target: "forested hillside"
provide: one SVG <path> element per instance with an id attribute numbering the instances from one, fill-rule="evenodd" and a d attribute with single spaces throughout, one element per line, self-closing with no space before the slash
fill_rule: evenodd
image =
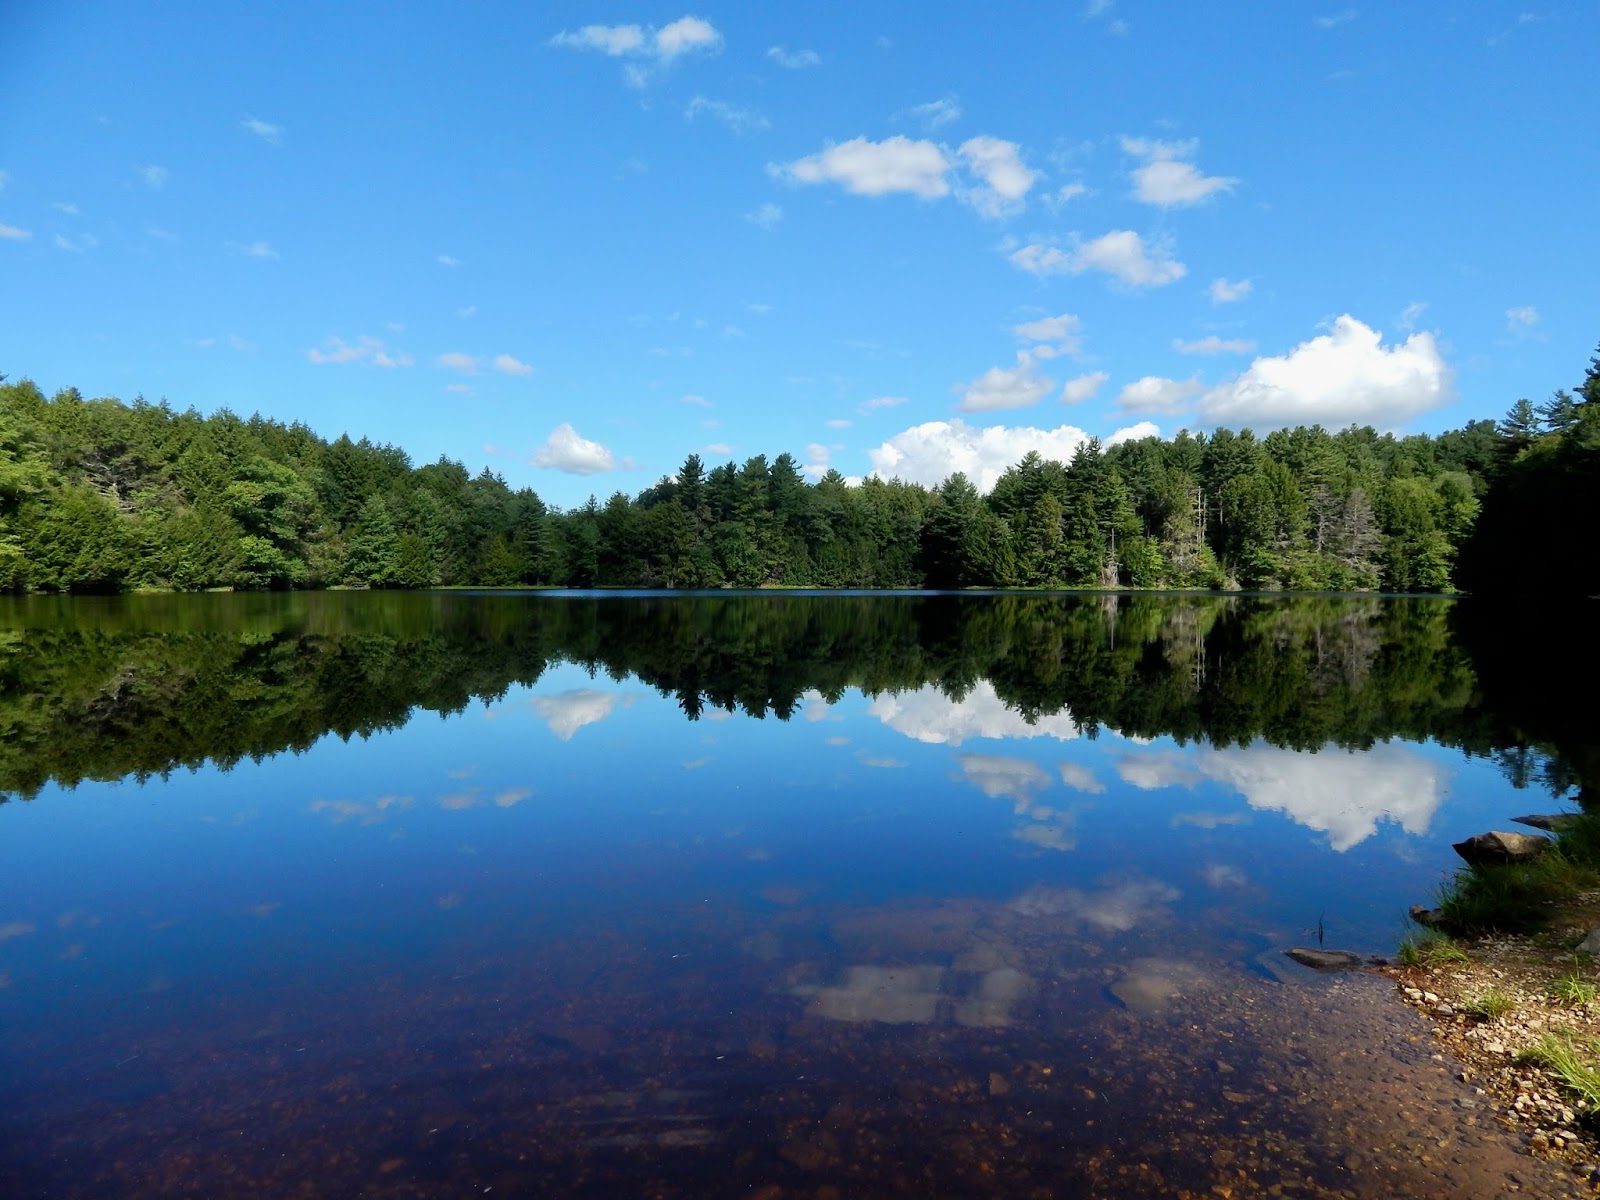
<path id="1" fill-rule="evenodd" d="M 1574 552 L 1589 541 L 1600 469 L 1600 358 L 1574 396 L 1561 392 L 1542 407 L 1521 400 L 1499 424 L 1485 419 L 1436 437 L 1302 427 L 1258 437 L 1245 430 L 1081 447 L 1069 464 L 1024 457 L 984 497 L 959 473 L 932 489 L 896 480 L 850 483 L 834 470 L 812 485 L 789 453 L 708 467 L 695 455 L 647 490 L 564 511 L 548 508 L 533 491 L 446 459 L 416 467 L 402 449 L 342 436 L 330 443 L 303 425 L 112 399 L 86 400 L 71 388 L 48 398 L 30 382 L 0 385 L 0 590 L 101 592 L 140 588 L 432 587 L 444 585 L 610 587 L 1165 587 L 1438 591 L 1454 588 L 1458 553 L 1465 583 L 1484 591 L 1516 585 L 1598 591 L 1596 556 Z"/>

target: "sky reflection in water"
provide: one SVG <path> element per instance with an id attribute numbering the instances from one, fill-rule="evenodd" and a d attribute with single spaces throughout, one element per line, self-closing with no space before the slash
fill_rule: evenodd
<path id="1" fill-rule="evenodd" d="M 536 681 L 447 717 L 419 713 L 402 729 L 220 770 L 208 767 L 145 783 L 87 784 L 0 807 L 0 1101 L 20 1118 L 0 1144 L 0 1182 L 77 1194 L 183 1191 L 220 1195 L 274 1188 L 275 1159 L 339 1149 L 349 1158 L 330 1190 L 357 1185 L 379 1194 L 486 1180 L 599 1194 L 669 1178 L 693 1195 L 789 1174 L 818 1179 L 852 1153 L 903 1154 L 908 1128 L 959 1126 L 966 1077 L 1019 1125 L 1054 1111 L 1046 1143 L 1087 1153 L 1092 1134 L 1062 1135 L 1086 1092 L 1123 1109 L 1124 1138 L 1170 1119 L 1098 1072 L 1096 1049 L 1121 1037 L 1121 1061 L 1222 1062 L 1193 1028 L 1195 1006 L 1280 979 L 1311 983 L 1280 951 L 1316 938 L 1367 953 L 1390 953 L 1405 911 L 1450 867 L 1449 841 L 1503 822 L 1518 803 L 1493 764 L 1427 743 L 1381 742 L 1366 752 L 1194 744 L 1081 730 L 1067 711 L 1027 722 L 982 679 L 956 700 L 929 686 L 876 695 L 808 693 L 790 721 L 710 710 L 694 722 L 654 688 L 557 663 Z M 690 1153 L 711 1146 L 745 1164 L 725 1179 Z M 1248 1073 L 1254 1051 L 1241 1036 L 1228 1070 Z M 1238 1132 L 1225 1114 L 1204 1128 L 1210 1139 Z M 915 1189 L 880 1162 L 880 1187 Z M 1188 1170 L 1175 1139 L 1168 1179 Z M 816 1125 L 842 1104 L 856 1116 Z M 1071 1079 L 1071 1097 L 1038 1090 Z"/>

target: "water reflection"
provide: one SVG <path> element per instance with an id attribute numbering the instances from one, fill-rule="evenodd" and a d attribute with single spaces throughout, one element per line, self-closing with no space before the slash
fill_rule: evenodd
<path id="1" fill-rule="evenodd" d="M 96 622 L 71 605 L 6 609 L 30 634 L 6 651 L 0 779 L 30 802 L 0 805 L 0 1094 L 0 1192 L 22 1195 L 289 1195 L 308 1180 L 326 1194 L 1001 1195 L 1285 1194 L 1497 1194 L 1497 1142 L 1478 1142 L 1451 1086 L 1362 980 L 1312 977 L 1280 954 L 1316 925 L 1353 950 L 1386 951 L 1403 912 L 1449 862 L 1448 841 L 1518 806 L 1489 757 L 1509 726 L 1437 604 L 1015 597 L 562 599 L 249 597 L 106 606 Z M 1426 1168 L 1409 1149 L 1450 1137 L 1455 1161 Z"/>

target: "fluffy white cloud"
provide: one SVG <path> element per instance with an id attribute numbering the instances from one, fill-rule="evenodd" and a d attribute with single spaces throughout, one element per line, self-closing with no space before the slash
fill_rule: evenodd
<path id="1" fill-rule="evenodd" d="M 796 70 L 819 66 L 822 60 L 814 50 L 789 51 L 780 46 L 772 46 L 767 52 L 767 57 L 786 69 Z"/>
<path id="2" fill-rule="evenodd" d="M 930 131 L 957 120 L 963 115 L 957 95 L 948 94 L 939 99 L 911 107 L 895 115 L 895 120 L 908 119 L 920 123 Z"/>
<path id="3" fill-rule="evenodd" d="M 413 357 L 406 353 L 389 351 L 380 339 L 363 335 L 358 338 L 356 343 L 350 344 L 335 336 L 328 337 L 321 347 L 314 347 L 307 352 L 308 360 L 318 364 L 339 364 L 362 363 L 383 368 L 409 367 L 415 364 Z"/>
<path id="4" fill-rule="evenodd" d="M 535 368 L 528 364 L 522 362 L 508 354 L 500 354 L 495 357 L 492 365 L 496 370 L 509 375 L 526 376 L 534 373 Z"/>
<path id="5" fill-rule="evenodd" d="M 708 21 L 692 16 L 685 16 L 659 29 L 632 24 L 615 26 L 589 25 L 574 31 L 564 31 L 550 39 L 553 46 L 596 50 L 611 57 L 638 56 L 668 62 L 690 51 L 715 49 L 721 45 L 722 36 Z"/>
<path id="6" fill-rule="evenodd" d="M 1188 268 L 1174 259 L 1163 245 L 1147 242 L 1132 230 L 1115 230 L 1090 241 L 1076 243 L 1070 252 L 1051 245 L 1035 243 L 1018 248 L 1009 255 L 1009 260 L 1020 269 L 1041 277 L 1059 274 L 1080 274 L 1089 270 L 1101 271 L 1132 287 L 1164 286 L 1184 277 Z"/>
<path id="7" fill-rule="evenodd" d="M 862 137 L 828 147 L 819 154 L 802 158 L 790 163 L 769 165 L 769 172 L 780 179 L 807 184 L 835 182 L 854 194 L 873 196 L 906 191 L 927 200 L 945 196 L 950 190 L 946 176 L 953 165 L 937 143 L 896 135 L 877 143 Z"/>
<path id="8" fill-rule="evenodd" d="M 987 136 L 973 137 L 960 145 L 957 152 L 969 170 L 982 181 L 982 186 L 963 190 L 962 198 L 985 216 L 1001 217 L 1018 211 L 1037 177 L 1021 160 L 1019 147 L 1014 143 Z"/>
<path id="9" fill-rule="evenodd" d="M 274 145 L 281 144 L 284 132 L 283 127 L 259 119 L 255 117 L 248 117 L 241 121 L 241 128 L 253 134 Z"/>
<path id="10" fill-rule="evenodd" d="M 1218 192 L 1231 190 L 1238 180 L 1233 178 L 1204 176 L 1191 162 L 1186 161 L 1196 150 L 1195 142 L 1172 143 L 1124 137 L 1122 141 L 1123 151 L 1146 160 L 1144 165 L 1134 170 L 1135 196 L 1145 203 L 1163 207 L 1185 206 L 1197 203 Z"/>
<path id="11" fill-rule="evenodd" d="M 25 240 L 32 238 L 32 232 L 15 226 L 0 224 L 0 239 Z"/>
<path id="12" fill-rule="evenodd" d="M 1109 373 L 1102 371 L 1097 371 L 1082 375 L 1066 382 L 1061 393 L 1061 402 L 1067 404 L 1078 404 L 1095 396 L 1102 385 L 1110 379 Z"/>
<path id="13" fill-rule="evenodd" d="M 1404 745 L 1389 743 L 1358 754 L 1328 747 L 1317 753 L 1298 752 L 1262 744 L 1218 750 L 1195 748 L 1187 753 L 1125 758 L 1118 769 L 1124 780 L 1146 789 L 1178 785 L 1191 787 L 1203 777 L 1220 783 L 1241 794 L 1252 809 L 1280 811 L 1305 827 L 1327 834 L 1330 847 L 1341 853 L 1376 834 L 1379 821 L 1394 821 L 1407 833 L 1425 835 L 1443 796 L 1449 773 L 1443 764 Z"/>
<path id="14" fill-rule="evenodd" d="M 951 700 L 934 685 L 875 697 L 867 712 L 893 730 L 922 743 L 958 746 L 970 738 L 1017 740 L 1048 737 L 1063 741 L 1079 737 L 1078 727 L 1068 711 L 1041 717 L 1031 724 L 999 698 L 992 683 L 982 680 L 960 701 Z"/>
<path id="15" fill-rule="evenodd" d="M 764 131 L 770 128 L 770 122 L 761 112 L 748 107 L 696 95 L 685 109 L 685 119 L 692 120 L 703 114 L 711 116 L 738 136 Z"/>
<path id="16" fill-rule="evenodd" d="M 654 35 L 655 52 L 658 56 L 669 60 L 687 52 L 713 49 L 721 45 L 722 36 L 710 23 L 697 17 L 685 16 L 656 31 Z"/>
<path id="17" fill-rule="evenodd" d="M 1056 350 L 1062 353 L 1076 353 L 1081 345 L 1080 320 L 1075 314 L 1064 313 L 1057 316 L 1042 318 L 1014 326 L 1012 332 L 1018 338 L 1028 341 L 1053 344 Z"/>
<path id="18" fill-rule="evenodd" d="M 1167 906 L 1181 897 L 1181 892 L 1165 882 L 1140 875 L 1123 877 L 1107 876 L 1099 879 L 1100 887 L 1090 892 L 1071 887 L 1053 888 L 1037 885 L 1015 899 L 1009 907 L 1023 916 L 1066 916 L 1104 934 L 1123 933 L 1142 925 L 1153 924 L 1169 915 Z"/>
<path id="19" fill-rule="evenodd" d="M 1102 794 L 1106 788 L 1095 776 L 1091 769 L 1080 764 L 1072 763 L 1062 763 L 1057 766 L 1062 781 L 1068 788 L 1090 794 Z"/>
<path id="20" fill-rule="evenodd" d="M 548 439 L 535 453 L 531 461 L 532 466 L 558 470 L 569 474 L 590 475 L 615 469 L 616 463 L 613 452 L 601 443 L 581 437 L 570 423 L 562 423 L 550 434 Z"/>
<path id="21" fill-rule="evenodd" d="M 1032 761 L 1018 757 L 995 755 L 965 754 L 956 756 L 963 778 L 992 799 L 1009 799 L 1014 801 L 1020 813 L 1032 806 L 1034 795 L 1050 785 L 1052 779 L 1044 769 Z"/>
<path id="22" fill-rule="evenodd" d="M 1006 410 L 1034 405 L 1054 388 L 1054 381 L 1039 372 L 1032 356 L 1027 351 L 1019 351 L 1015 368 L 992 367 L 971 383 L 965 386 L 962 397 L 956 408 L 963 412 L 980 412 Z"/>
<path id="23" fill-rule="evenodd" d="M 1045 458 L 1065 462 L 1090 435 L 1068 424 L 1049 430 L 1030 427 L 991 426 L 977 429 L 958 420 L 926 422 L 903 431 L 868 452 L 873 475 L 882 479 L 897 478 L 934 487 L 958 470 L 966 474 L 981 493 L 990 491 L 1003 472 L 1033 450 Z M 1157 434 L 1160 430 L 1148 422 L 1141 422 L 1103 439 L 1107 445 Z"/>
<path id="24" fill-rule="evenodd" d="M 802 467 L 802 472 L 814 481 L 826 474 L 830 468 L 831 446 L 816 442 L 807 444 L 805 451 L 805 463 Z"/>
<path id="25" fill-rule="evenodd" d="M 139 168 L 139 174 L 145 185 L 153 190 L 162 190 L 170 179 L 170 171 L 162 166 L 152 164 Z"/>
<path id="26" fill-rule="evenodd" d="M 1452 395 L 1452 375 L 1429 332 L 1412 333 L 1403 343 L 1385 347 L 1378 332 L 1348 314 L 1334 320 L 1330 332 L 1303 343 L 1283 356 L 1257 358 L 1244 373 L 1208 391 L 1199 402 L 1200 414 L 1211 423 L 1262 427 L 1318 423 L 1337 429 L 1352 423 L 1369 423 L 1392 429 L 1420 414 L 1447 403 Z"/>
<path id="27" fill-rule="evenodd" d="M 765 202 L 756 209 L 744 215 L 744 220 L 765 230 L 772 231 L 783 219 L 783 210 L 779 205 L 769 202 Z"/>
<path id="28" fill-rule="evenodd" d="M 1204 338 L 1186 342 L 1180 339 L 1174 339 L 1172 347 L 1180 353 L 1195 355 L 1239 354 L 1252 353 L 1256 348 L 1256 342 L 1244 339 L 1223 339 L 1213 334 Z"/>
<path id="29" fill-rule="evenodd" d="M 1118 408 L 1128 412 L 1168 415 L 1188 409 L 1193 397 L 1204 390 L 1202 385 L 1194 380 L 1183 381 L 1147 375 L 1124 386 L 1117 399 Z"/>
<path id="30" fill-rule="evenodd" d="M 557 737 L 568 742 L 581 727 L 600 722 L 612 715 L 619 699 L 619 693 L 594 689 L 576 689 L 555 695 L 534 697 L 531 702 L 533 709 Z"/>
<path id="31" fill-rule="evenodd" d="M 448 352 L 440 355 L 437 361 L 439 366 L 469 374 L 476 374 L 482 365 L 481 360 L 476 357 L 460 352 Z"/>
<path id="32" fill-rule="evenodd" d="M 1249 279 L 1230 281 L 1225 278 L 1218 278 L 1209 285 L 1209 296 L 1214 303 L 1230 303 L 1242 300 L 1248 296 L 1253 289 L 1253 283 Z"/>

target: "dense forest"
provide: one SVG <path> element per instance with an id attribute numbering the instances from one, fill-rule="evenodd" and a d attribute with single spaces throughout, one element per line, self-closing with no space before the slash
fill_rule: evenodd
<path id="1" fill-rule="evenodd" d="M 1028 722 L 1064 712 L 1091 738 L 1101 729 L 1223 746 L 1256 741 L 1310 752 L 1331 745 L 1363 750 L 1387 738 L 1427 739 L 1498 759 L 1516 784 L 1540 784 L 1559 794 L 1600 777 L 1587 711 L 1561 703 L 1560 679 L 1600 670 L 1593 624 L 1544 602 L 1539 617 L 1566 630 L 1561 655 L 1531 655 L 1507 631 L 1500 606 L 1442 599 L 1031 594 L 891 596 L 754 594 L 634 597 L 303 593 L 284 596 L 251 595 L 0 598 L 0 796 L 33 796 L 46 784 L 135 777 L 307 748 L 329 732 L 348 738 L 400 727 L 419 709 L 447 715 L 535 683 L 554 665 L 572 663 L 615 680 L 633 679 L 674 700 L 689 720 L 717 710 L 790 720 L 817 694 L 832 702 L 853 688 L 875 697 L 933 687 L 957 703 L 986 680 L 1002 703 Z"/>
<path id="2" fill-rule="evenodd" d="M 1457 588 L 1600 591 L 1600 558 L 1578 552 L 1600 507 L 1600 357 L 1573 395 L 1562 390 L 1543 406 L 1521 399 L 1501 421 L 1480 420 L 1436 437 L 1302 427 L 1261 436 L 1228 430 L 1081 447 L 1067 464 L 1027 455 L 984 496 L 960 473 L 933 489 L 897 480 L 850 483 L 835 470 L 811 484 L 788 453 L 707 467 L 696 454 L 646 490 L 567 510 L 548 508 L 533 491 L 446 459 L 416 467 L 403 450 L 221 410 L 208 416 L 142 400 L 86 399 L 70 388 L 48 398 L 30 381 L 0 385 L 0 591 L 112 592 L 133 589 L 423 588 L 448 585 L 685 588 L 788 586 L 838 588 L 1085 587 L 1433 591 Z"/>

